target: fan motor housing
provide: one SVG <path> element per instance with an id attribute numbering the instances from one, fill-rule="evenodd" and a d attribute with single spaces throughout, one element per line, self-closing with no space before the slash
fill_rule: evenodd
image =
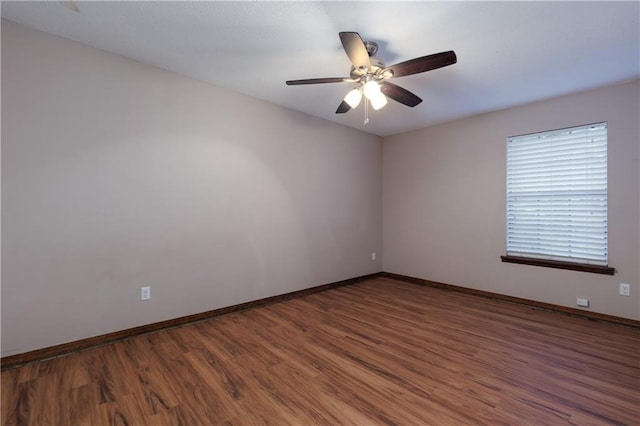
<path id="1" fill-rule="evenodd" d="M 371 68 L 368 74 L 374 75 L 378 74 L 381 70 L 385 68 L 384 62 L 380 59 L 376 57 L 370 57 Z M 363 70 L 355 69 L 352 65 L 350 74 L 351 78 L 357 79 L 368 73 Z"/>

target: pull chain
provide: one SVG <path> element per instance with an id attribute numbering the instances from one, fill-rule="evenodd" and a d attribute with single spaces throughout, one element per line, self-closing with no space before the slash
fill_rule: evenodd
<path id="1" fill-rule="evenodd" d="M 364 102 L 364 112 L 365 116 L 363 126 L 365 126 L 369 123 L 368 106 L 368 101 L 365 97 Z"/>

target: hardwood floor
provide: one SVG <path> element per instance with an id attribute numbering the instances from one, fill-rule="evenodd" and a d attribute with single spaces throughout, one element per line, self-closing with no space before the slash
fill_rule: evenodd
<path id="1" fill-rule="evenodd" d="M 436 424 L 581 424 L 640 424 L 640 329 L 579 318 L 440 289 L 408 284 L 386 278 L 380 278 L 292 300 L 224 316 L 183 327 L 154 333 L 1 373 L 1 425 L 78 425 L 341 424 Z"/>

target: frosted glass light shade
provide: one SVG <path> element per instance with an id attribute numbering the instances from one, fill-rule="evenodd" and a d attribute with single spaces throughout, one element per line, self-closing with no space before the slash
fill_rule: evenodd
<path id="1" fill-rule="evenodd" d="M 362 93 L 360 89 L 356 88 L 348 92 L 344 99 L 345 102 L 353 109 L 354 109 L 358 106 L 360 102 L 362 97 Z"/>
<path id="2" fill-rule="evenodd" d="M 374 97 L 381 93 L 379 84 L 375 81 L 373 80 L 369 80 L 364 86 L 364 93 L 367 98 L 371 100 Z"/>
<path id="3" fill-rule="evenodd" d="M 369 99 L 374 110 L 378 110 L 383 107 L 387 104 L 387 100 L 385 96 L 381 91 L 379 83 L 373 80 L 369 80 L 364 86 L 364 94 L 367 99 Z"/>
<path id="4" fill-rule="evenodd" d="M 380 92 L 379 92 L 374 96 L 369 98 L 369 99 L 374 110 L 378 110 L 385 106 L 388 102 L 386 96 Z"/>

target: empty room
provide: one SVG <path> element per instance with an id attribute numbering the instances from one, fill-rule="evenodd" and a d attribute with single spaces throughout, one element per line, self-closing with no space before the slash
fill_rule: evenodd
<path id="1" fill-rule="evenodd" d="M 1 1 L 1 425 L 478 425 L 640 425 L 640 2 L 521 2 L 33 1 Z"/>

